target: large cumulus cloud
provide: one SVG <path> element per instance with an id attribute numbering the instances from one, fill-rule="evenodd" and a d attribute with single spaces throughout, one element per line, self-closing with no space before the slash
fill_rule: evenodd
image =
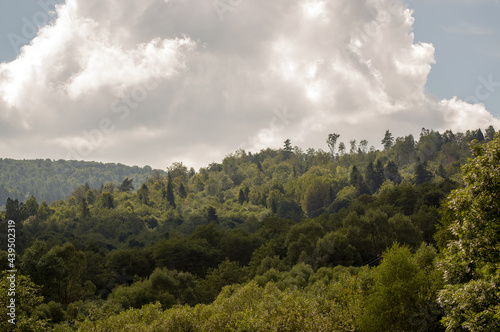
<path id="1" fill-rule="evenodd" d="M 127 1 L 69 0 L 57 7 L 56 20 L 41 29 L 29 45 L 23 47 L 17 59 L 0 65 L 0 113 L 3 156 L 22 158 L 42 157 L 99 160 L 163 167 L 180 160 L 199 167 L 239 148 L 254 150 L 267 146 L 278 147 L 286 137 L 302 147 L 326 148 L 324 142 L 329 132 L 341 133 L 341 140 L 366 139 L 375 146 L 387 128 L 397 135 L 416 133 L 422 128 L 465 130 L 500 124 L 481 104 L 472 105 L 457 99 L 439 100 L 425 93 L 425 84 L 434 60 L 434 45 L 414 42 L 412 12 L 402 0 L 354 0 L 332 1 L 306 0 L 287 1 L 165 0 Z"/>

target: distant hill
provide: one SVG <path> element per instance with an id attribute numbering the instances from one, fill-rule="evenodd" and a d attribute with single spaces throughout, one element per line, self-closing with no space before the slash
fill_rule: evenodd
<path id="1" fill-rule="evenodd" d="M 157 172 L 165 174 L 162 170 L 154 170 L 149 166 L 142 167 L 134 166 L 127 166 L 122 164 L 79 161 L 69 161 L 63 160 L 53 161 L 49 159 L 26 160 L 0 159 L 0 206 L 4 205 L 8 197 L 23 201 L 34 195 L 40 201 L 50 202 L 66 198 L 78 186 L 86 183 L 92 188 L 98 188 L 103 184 L 110 182 L 119 184 L 126 178 L 133 179 L 133 184 L 136 189 L 151 175 Z"/>

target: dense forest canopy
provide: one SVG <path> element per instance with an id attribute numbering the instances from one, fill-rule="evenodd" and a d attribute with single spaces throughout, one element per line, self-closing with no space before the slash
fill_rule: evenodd
<path id="1" fill-rule="evenodd" d="M 124 173 L 113 174 L 111 182 L 95 183 L 84 177 L 66 198 L 47 203 L 34 195 L 24 200 L 6 198 L 5 210 L 0 215 L 3 244 L 8 220 L 16 221 L 19 302 L 17 320 L 25 330 L 98 331 L 387 331 L 495 330 L 500 327 L 498 283 L 498 243 L 500 138 L 491 126 L 484 134 L 479 130 L 464 133 L 440 132 L 423 129 L 418 139 L 411 135 L 394 138 L 388 130 L 382 138 L 383 150 L 369 149 L 367 140 L 350 140 L 348 150 L 337 133 L 326 137 L 327 151 L 310 149 L 303 151 L 287 139 L 281 149 L 266 149 L 254 154 L 240 150 L 226 156 L 221 163 L 212 163 L 196 172 L 179 162 L 168 167 L 165 172 L 151 172 L 143 182 Z M 7 270 L 8 252 L 0 248 L 2 270 Z M 7 301 L 5 276 L 1 283 L 2 301 Z M 2 321 L 2 331 L 13 327 Z M 474 298 L 474 292 L 482 292 L 483 298 Z M 81 172 L 98 176 L 82 167 Z"/>

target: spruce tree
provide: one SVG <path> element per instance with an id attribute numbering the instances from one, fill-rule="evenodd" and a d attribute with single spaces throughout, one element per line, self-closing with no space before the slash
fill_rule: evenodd
<path id="1" fill-rule="evenodd" d="M 426 162 L 418 162 L 415 167 L 415 183 L 416 185 L 420 185 L 426 182 L 430 182 L 433 178 L 432 173 L 428 171 Z"/>
<path id="2" fill-rule="evenodd" d="M 179 189 L 179 195 L 181 198 L 185 198 L 187 197 L 187 193 L 185 188 L 183 184 L 181 182 Z"/>
<path id="3" fill-rule="evenodd" d="M 241 205 L 242 204 L 246 201 L 246 199 L 243 189 L 240 189 L 238 197 L 238 201 Z"/>
<path id="4" fill-rule="evenodd" d="M 166 199 L 169 205 L 173 207 L 175 210 L 176 206 L 175 199 L 173 188 L 172 178 L 171 177 L 169 173 L 168 178 L 168 179 L 166 191 Z"/>

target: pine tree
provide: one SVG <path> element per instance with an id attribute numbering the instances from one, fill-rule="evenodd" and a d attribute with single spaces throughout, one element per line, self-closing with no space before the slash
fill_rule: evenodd
<path id="1" fill-rule="evenodd" d="M 376 178 L 375 169 L 372 161 L 367 166 L 365 173 L 365 176 L 366 182 L 371 194 L 375 193 L 378 188 L 376 182 L 377 182 Z"/>
<path id="2" fill-rule="evenodd" d="M 258 160 L 257 161 L 257 169 L 261 172 L 263 172 L 263 170 L 261 162 Z"/>
<path id="3" fill-rule="evenodd" d="M 271 210 L 273 214 L 276 214 L 277 210 L 277 204 L 275 200 L 273 198 L 271 201 Z"/>
<path id="4" fill-rule="evenodd" d="M 249 196 L 250 190 L 248 186 L 246 186 L 244 192 L 247 204 L 249 201 Z"/>
<path id="5" fill-rule="evenodd" d="M 426 182 L 430 182 L 431 181 L 433 177 L 432 173 L 428 171 L 426 162 L 418 162 L 415 167 L 415 183 L 416 185 L 420 185 Z"/>
<path id="6" fill-rule="evenodd" d="M 385 178 L 391 181 L 395 184 L 399 184 L 402 181 L 397 164 L 393 161 L 389 161 L 385 167 L 384 172 L 384 174 Z"/>
<path id="7" fill-rule="evenodd" d="M 238 201 L 241 205 L 242 204 L 246 201 L 246 199 L 243 189 L 240 189 L 238 197 Z"/>
<path id="8" fill-rule="evenodd" d="M 379 159 L 378 159 L 375 165 L 375 176 L 376 174 L 375 182 L 377 189 L 378 190 L 384 181 L 385 177 L 384 176 L 384 167 L 381 160 Z"/>
<path id="9" fill-rule="evenodd" d="M 21 210 L 18 198 L 14 200 L 9 197 L 8 196 L 6 203 L 6 209 L 5 216 L 6 220 L 12 220 L 16 222 L 20 222 Z"/>
<path id="10" fill-rule="evenodd" d="M 184 199 L 185 198 L 187 197 L 187 193 L 185 188 L 183 184 L 181 182 L 179 189 L 179 196 Z"/>
<path id="11" fill-rule="evenodd" d="M 289 159 L 293 152 L 293 149 L 291 143 L 291 141 L 292 140 L 288 139 L 284 141 L 284 146 L 282 152 L 283 150 L 284 157 L 285 159 Z"/>
<path id="12" fill-rule="evenodd" d="M 216 209 L 214 207 L 210 206 L 207 209 L 207 218 L 208 222 L 218 222 L 218 218 Z"/>
<path id="13" fill-rule="evenodd" d="M 169 205 L 173 207 L 175 210 L 176 206 L 175 199 L 173 188 L 172 178 L 171 177 L 169 173 L 168 178 L 168 179 L 166 191 L 166 199 Z"/>
<path id="14" fill-rule="evenodd" d="M 438 169 L 437 174 L 443 178 L 446 178 L 447 176 L 446 171 L 441 163 L 440 162 Z"/>
<path id="15" fill-rule="evenodd" d="M 354 186 L 358 183 L 358 179 L 361 175 L 358 170 L 356 166 L 354 165 L 351 170 L 350 177 L 350 184 Z"/>
<path id="16" fill-rule="evenodd" d="M 79 213 L 81 218 L 86 218 L 90 216 L 90 210 L 88 206 L 87 200 L 86 198 L 82 198 L 79 203 Z"/>
<path id="17" fill-rule="evenodd" d="M 101 206 L 105 208 L 112 209 L 114 208 L 114 200 L 113 195 L 109 192 L 104 192 L 101 197 Z"/>
<path id="18" fill-rule="evenodd" d="M 485 134 L 486 132 L 485 139 L 488 142 L 494 139 L 495 131 L 494 127 L 491 125 L 486 129 Z"/>
<path id="19" fill-rule="evenodd" d="M 143 183 L 140 188 L 137 192 L 139 200 L 146 205 L 149 205 L 149 190 L 148 186 L 144 183 Z"/>
<path id="20" fill-rule="evenodd" d="M 134 189 L 132 184 L 133 180 L 134 179 L 129 179 L 128 177 L 124 179 L 122 183 L 118 188 L 119 191 L 122 192 L 129 192 L 133 190 Z M 90 188 L 91 187 L 87 188 L 90 189 Z"/>
<path id="21" fill-rule="evenodd" d="M 365 173 L 365 177 L 366 185 L 368 186 L 370 193 L 374 193 L 379 189 L 383 182 L 383 168 L 382 164 L 380 160 L 377 161 L 377 165 L 375 168 L 372 161 L 367 166 L 366 172 Z"/>
<path id="22" fill-rule="evenodd" d="M 479 130 L 478 128 L 477 133 L 476 139 L 478 142 L 482 142 L 486 139 L 485 138 L 480 128 Z"/>

